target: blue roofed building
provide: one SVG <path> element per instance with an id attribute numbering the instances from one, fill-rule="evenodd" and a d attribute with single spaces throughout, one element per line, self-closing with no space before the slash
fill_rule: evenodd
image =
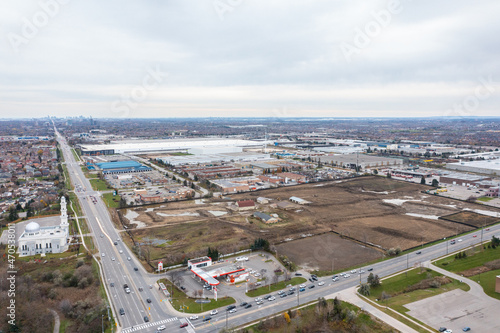
<path id="1" fill-rule="evenodd" d="M 126 161 L 118 161 L 110 162 L 96 163 L 97 167 L 102 170 L 103 174 L 110 174 L 125 173 L 138 172 L 151 171 L 151 168 L 140 163 L 132 160 Z"/>

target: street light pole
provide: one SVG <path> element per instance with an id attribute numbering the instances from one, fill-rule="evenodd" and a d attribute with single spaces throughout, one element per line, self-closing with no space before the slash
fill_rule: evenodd
<path id="1" fill-rule="evenodd" d="M 102 333 L 104 333 L 103 319 L 104 315 L 103 314 L 101 315 L 102 321 Z"/>

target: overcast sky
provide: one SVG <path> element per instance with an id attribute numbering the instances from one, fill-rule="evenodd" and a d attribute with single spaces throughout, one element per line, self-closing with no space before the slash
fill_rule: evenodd
<path id="1" fill-rule="evenodd" d="M 324 117 L 367 116 L 499 116 L 500 96 L 500 19 L 500 2 L 491 0 L 407 1 L 260 0 L 96 1 L 57 0 L 21 1 L 0 2 L 0 118 L 54 116 L 137 117 L 265 116 L 274 117 L 312 116 Z"/>

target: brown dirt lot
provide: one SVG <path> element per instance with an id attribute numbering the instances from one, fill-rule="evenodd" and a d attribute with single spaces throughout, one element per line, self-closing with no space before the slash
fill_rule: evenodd
<path id="1" fill-rule="evenodd" d="M 381 252 L 374 249 L 343 238 L 333 233 L 328 233 L 322 235 L 300 239 L 278 245 L 277 248 L 278 253 L 286 254 L 289 259 L 299 266 L 306 269 L 328 271 L 334 269 L 343 269 L 377 259 L 383 256 Z"/>
<path id="2" fill-rule="evenodd" d="M 441 217 L 444 218 L 443 219 L 465 223 L 479 228 L 485 226 L 492 224 L 499 221 L 499 219 L 491 216 L 488 216 L 469 211 L 463 211 L 461 212 Z"/>
<path id="3" fill-rule="evenodd" d="M 152 259 L 164 259 L 169 256 L 177 256 L 174 262 L 181 256 L 193 257 L 200 254 L 206 254 L 207 246 L 214 246 L 226 253 L 248 247 L 257 238 L 261 237 L 276 245 L 291 239 L 300 239 L 305 234 L 317 235 L 332 231 L 342 234 L 383 249 L 398 247 L 402 250 L 471 230 L 472 227 L 436 218 L 441 216 L 461 212 L 463 208 L 497 211 L 493 208 L 453 200 L 421 193 L 430 187 L 378 177 L 362 177 L 357 179 L 310 184 L 237 194 L 223 199 L 206 200 L 204 204 L 198 204 L 194 201 L 175 202 L 153 206 L 147 209 L 143 207 L 134 210 L 139 214 L 135 219 L 145 224 L 145 228 L 138 228 L 132 231 L 137 242 L 146 237 L 170 240 L 167 244 L 152 247 Z M 272 199 L 270 204 L 258 205 L 256 210 L 270 214 L 277 213 L 282 220 L 277 224 L 267 225 L 252 217 L 254 211 L 232 212 L 226 208 L 229 202 L 246 199 L 255 199 L 260 196 Z M 286 210 L 279 209 L 274 205 L 279 201 L 287 201 L 293 195 L 311 202 L 307 205 L 292 205 L 292 209 Z M 217 217 L 208 211 L 224 211 L 228 214 Z"/>

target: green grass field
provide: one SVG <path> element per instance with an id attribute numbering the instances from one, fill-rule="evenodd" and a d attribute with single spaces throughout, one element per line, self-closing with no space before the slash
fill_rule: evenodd
<path id="1" fill-rule="evenodd" d="M 484 202 L 488 202 L 494 199 L 495 198 L 489 197 L 480 197 L 476 200 Z"/>
<path id="2" fill-rule="evenodd" d="M 212 298 L 209 303 L 195 303 L 196 299 L 188 297 L 187 295 L 175 286 L 173 286 L 173 296 L 172 305 L 176 310 L 188 313 L 199 313 L 208 311 L 233 304 L 237 301 L 230 297 L 221 297 L 216 301 Z M 172 289 L 172 285 L 168 279 L 162 279 L 158 282 L 163 282 L 170 292 Z"/>
<path id="3" fill-rule="evenodd" d="M 292 285 L 297 285 L 303 283 L 307 281 L 305 278 L 301 277 L 295 277 L 291 279 L 292 280 L 279 282 L 276 284 L 271 284 L 270 288 L 269 285 L 260 287 L 254 290 L 249 291 L 249 292 L 245 294 L 250 297 L 255 297 L 270 293 L 276 291 L 284 289 L 287 285 L 291 284 Z"/>
<path id="4" fill-rule="evenodd" d="M 94 190 L 100 191 L 111 190 L 111 189 L 104 180 L 98 179 L 90 179 L 90 182 Z"/>
<path id="5" fill-rule="evenodd" d="M 113 193 L 104 193 L 102 196 L 103 200 L 108 207 L 111 208 L 119 208 L 120 202 L 120 197 L 119 195 L 115 195 L 114 197 Z"/>
<path id="6" fill-rule="evenodd" d="M 494 270 L 470 277 L 471 280 L 476 281 L 480 281 L 480 284 L 485 292 L 489 296 L 500 300 L 500 293 L 495 292 L 495 290 L 496 276 L 500 275 L 500 269 L 496 270 Z"/>
<path id="7" fill-rule="evenodd" d="M 486 263 L 493 260 L 500 259 L 500 246 L 495 249 L 487 249 L 473 253 L 471 251 L 467 251 L 468 257 L 461 259 L 456 259 L 452 256 L 439 260 L 435 262 L 436 265 L 451 272 L 455 273 L 467 270 L 473 268 L 477 267 L 482 266 Z"/>

